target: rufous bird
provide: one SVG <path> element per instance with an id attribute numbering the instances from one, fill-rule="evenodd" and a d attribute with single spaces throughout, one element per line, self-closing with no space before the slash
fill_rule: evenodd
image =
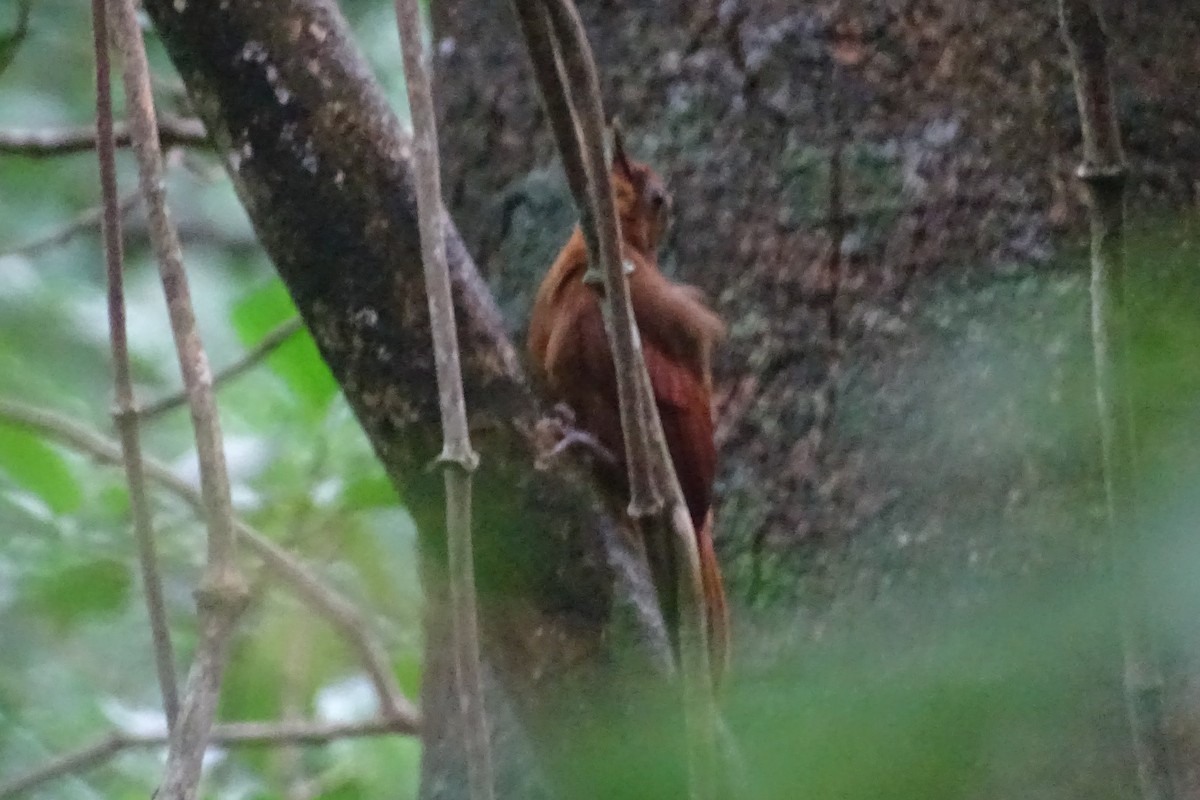
<path id="1" fill-rule="evenodd" d="M 668 448 L 697 538 L 712 672 L 718 683 L 728 665 L 729 622 L 723 583 L 712 540 L 712 507 L 716 460 L 712 406 L 711 352 L 724 330 L 723 322 L 705 303 L 698 288 L 671 282 L 659 269 L 656 255 L 670 215 L 671 199 L 661 178 L 649 167 L 626 157 L 619 132 L 614 130 L 614 152 L 610 176 L 619 220 L 622 257 L 626 264 L 632 304 L 653 393 Z M 585 241 L 578 224 L 539 287 L 529 325 L 528 346 L 539 381 L 554 401 L 567 404 L 574 417 L 573 424 L 610 457 L 593 460 L 601 482 L 612 496 L 627 504 L 629 496 L 616 378 L 602 313 L 600 291 L 584 279 L 589 267 Z M 674 647 L 678 648 L 678 579 L 668 543 L 647 542 L 647 552 L 664 619 Z"/>

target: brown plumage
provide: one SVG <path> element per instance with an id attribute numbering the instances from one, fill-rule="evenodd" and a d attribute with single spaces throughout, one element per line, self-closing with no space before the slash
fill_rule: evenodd
<path id="1" fill-rule="evenodd" d="M 706 306 L 697 288 L 671 282 L 658 269 L 656 252 L 665 227 L 671 201 L 660 178 L 648 166 L 627 159 L 617 137 L 611 177 L 620 223 L 623 257 L 635 267 L 629 278 L 632 305 L 664 434 L 697 537 L 705 599 L 713 674 L 719 679 L 726 666 L 729 642 L 727 609 L 721 577 L 712 542 L 712 489 L 716 471 L 710 361 L 712 346 L 725 330 L 720 318 Z M 528 347 L 540 378 L 554 400 L 566 403 L 575 414 L 577 424 L 622 462 L 616 465 L 597 465 L 601 480 L 618 499 L 629 500 L 615 373 L 605 330 L 599 293 L 582 280 L 589 264 L 583 237 L 578 225 L 540 286 L 531 315 Z M 678 613 L 676 589 L 678 582 L 666 543 L 646 542 L 656 586 L 672 641 L 677 644 Z"/>

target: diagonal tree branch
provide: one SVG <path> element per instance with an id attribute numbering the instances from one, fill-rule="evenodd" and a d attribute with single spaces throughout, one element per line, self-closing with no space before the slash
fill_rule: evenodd
<path id="1" fill-rule="evenodd" d="M 162 157 L 148 65 L 135 0 L 110 0 L 118 47 L 122 55 L 127 111 L 131 120 L 131 135 L 139 169 L 139 182 L 146 204 L 151 242 L 158 262 L 184 385 L 188 393 L 199 464 L 208 533 L 206 566 L 196 593 L 200 635 L 177 725 L 173 728 L 164 777 L 158 793 L 166 800 L 191 800 L 197 796 L 203 757 L 219 698 L 221 681 L 234 628 L 248 598 L 248 588 L 237 564 L 236 535 L 219 418 L 213 393 L 211 371 L 198 333 L 178 237 L 167 212 Z"/>
<path id="2" fill-rule="evenodd" d="M 1170 800 L 1178 795 L 1176 769 L 1164 712 L 1164 682 L 1144 598 L 1146 587 L 1140 566 L 1144 558 L 1144 538 L 1137 510 L 1136 483 L 1137 445 L 1135 435 L 1130 319 L 1127 304 L 1127 278 L 1125 269 L 1124 208 L 1127 173 L 1109 67 L 1107 36 L 1097 0 L 1059 0 L 1061 30 L 1068 47 L 1083 138 L 1083 160 L 1077 172 L 1087 191 L 1091 229 L 1093 349 L 1110 556 L 1119 594 L 1119 624 L 1124 662 L 1124 687 L 1133 748 L 1143 800 Z"/>
<path id="3" fill-rule="evenodd" d="M 356 652 L 378 695 L 383 715 L 414 727 L 418 724 L 418 712 L 396 683 L 385 649 L 357 607 L 284 549 L 243 522 L 235 521 L 237 534 L 246 546 L 284 586 L 341 634 Z M 119 445 L 72 420 L 56 413 L 0 397 L 0 421 L 26 428 L 89 456 L 101 463 L 116 466 L 124 464 Z M 200 492 L 164 465 L 152 459 L 143 458 L 146 476 L 183 500 L 202 516 L 205 503 Z"/>
<path id="4" fill-rule="evenodd" d="M 381 717 L 360 722 L 348 723 L 326 723 L 302 721 L 282 722 L 246 722 L 219 724 L 213 727 L 210 737 L 210 746 L 279 746 L 292 744 L 315 746 L 346 739 L 416 733 L 416 729 L 402 719 Z M 0 800 L 16 797 L 31 791 L 50 781 L 96 768 L 125 750 L 165 746 L 170 742 L 167 734 L 135 734 L 116 732 L 94 743 L 63 754 L 43 765 L 0 785 Z"/>
<path id="5" fill-rule="evenodd" d="M 590 253 L 591 269 L 599 272 L 605 294 L 606 326 L 615 364 L 621 421 L 630 479 L 630 513 L 635 519 L 648 518 L 661 511 L 665 501 L 660 487 L 656 482 L 651 461 L 651 434 L 644 422 L 646 396 L 640 389 L 639 363 L 644 368 L 620 247 L 620 237 L 604 149 L 604 117 L 594 59 L 576 7 L 570 0 L 549 0 L 544 6 L 557 47 L 552 48 L 562 58 L 562 69 L 552 72 L 565 80 L 563 89 L 574 115 L 573 154 L 564 157 L 564 164 L 582 163 L 586 178 L 585 193 L 575 199 L 582 217 L 591 217 L 597 251 Z M 558 105 L 553 100 L 546 103 L 549 109 Z M 580 188 L 575 181 L 572 190 Z"/>
<path id="6" fill-rule="evenodd" d="M 79 234 L 101 226 L 104 215 L 104 206 L 102 204 L 84 210 L 59 228 L 17 245 L 0 253 L 0 259 L 12 256 L 34 257 L 47 250 L 63 245 Z M 137 205 L 141 197 L 139 192 L 133 191 L 120 199 L 119 207 L 122 217 L 130 213 Z"/>
<path id="7" fill-rule="evenodd" d="M 0 155 L 6 155 L 39 158 L 58 156 L 90 151 L 96 147 L 97 131 L 94 127 L 83 126 L 75 128 L 36 130 L 22 130 L 18 129 L 0 130 Z M 159 141 L 162 148 L 179 147 L 209 148 L 211 144 L 203 125 L 198 120 L 165 116 L 159 120 Z M 131 126 L 127 122 L 113 126 L 116 147 L 132 147 Z"/>
<path id="8" fill-rule="evenodd" d="M 174 729 L 178 715 L 179 701 L 174 657 L 161 583 L 153 522 L 146 491 L 138 420 L 134 412 L 135 404 L 128 347 L 123 274 L 123 244 L 116 172 L 109 50 L 108 17 L 104 0 L 92 0 L 93 36 L 96 88 L 97 149 L 103 202 L 103 231 L 108 285 L 107 300 L 114 375 L 116 411 L 114 416 L 120 438 L 132 512 L 134 532 L 150 626 L 156 670 L 169 731 Z"/>
<path id="9" fill-rule="evenodd" d="M 567 86 L 567 79 L 558 41 L 544 3 L 514 0 L 513 5 L 524 42 L 534 68 L 533 73 L 551 128 L 573 199 L 589 197 L 587 169 L 576 136 L 575 113 Z M 580 219 L 580 225 L 591 263 L 599 263 L 599 247 L 591 202 L 580 204 L 577 200 L 576 204 Z"/>
<path id="10" fill-rule="evenodd" d="M 604 119 L 597 70 L 583 25 L 573 0 L 516 0 L 524 34 L 535 38 L 528 46 L 541 89 L 552 88 L 545 102 L 548 114 L 572 109 L 571 118 L 553 124 L 560 147 L 566 144 L 573 152 L 564 154 L 564 164 L 571 168 L 581 160 L 587 177 L 585 194 L 579 194 L 578 179 L 570 181 L 580 211 L 590 206 L 591 216 L 581 212 L 581 218 L 595 225 L 594 250 L 589 255 L 592 271 L 598 268 L 603 279 L 605 322 L 615 370 L 630 492 L 629 514 L 640 526 L 642 543 L 647 552 L 665 550 L 662 563 L 675 563 L 675 573 L 684 577 L 678 583 L 680 673 L 682 678 L 684 725 L 688 745 L 689 793 L 696 800 L 714 797 L 722 791 L 715 686 L 709 652 L 697 540 L 668 449 L 643 356 L 620 247 L 620 237 L 603 143 Z M 540 24 L 535 4 L 542 3 L 549 21 L 548 31 Z M 548 47 L 537 40 L 547 32 L 555 43 Z M 561 133 L 569 127 L 575 135 L 565 143 Z M 550 65 L 547 50 L 560 56 Z"/>
<path id="11" fill-rule="evenodd" d="M 495 791 L 480 655 L 478 613 L 471 526 L 473 475 L 479 460 L 471 445 L 463 388 L 455 314 L 445 244 L 445 213 L 442 204 L 436 123 L 431 86 L 429 55 L 425 48 L 418 0 L 396 0 L 395 6 L 414 131 L 416 185 L 421 246 L 435 361 L 443 444 L 438 460 L 443 469 L 446 509 L 445 516 L 455 678 L 471 800 L 493 800 Z"/>
<path id="12" fill-rule="evenodd" d="M 247 372 L 262 362 L 300 331 L 304 324 L 297 317 L 280 324 L 270 331 L 252 348 L 241 357 L 214 374 L 212 384 L 214 391 Z M 189 398 L 185 389 L 137 408 L 137 415 L 144 420 L 152 420 L 187 404 Z"/>

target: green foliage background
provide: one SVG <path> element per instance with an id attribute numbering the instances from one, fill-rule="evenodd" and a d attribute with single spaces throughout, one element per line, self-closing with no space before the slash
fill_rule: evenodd
<path id="1" fill-rule="evenodd" d="M 0 425 L 0 784 L 71 748 L 92 743 L 112 730 L 147 731 L 162 723 L 121 471 L 97 466 L 16 426 Z M 236 508 L 249 523 L 319 567 L 325 578 L 360 604 L 383 633 L 402 686 L 415 698 L 419 681 L 419 596 L 414 563 L 414 530 L 306 332 L 278 349 L 264 364 L 223 389 L 219 398 Z M 0 395 L 60 411 L 110 436 L 111 381 L 102 253 L 95 230 L 30 254 L 11 252 L 42 238 L 98 202 L 97 166 L 91 153 L 48 159 L 0 157 Z M 233 361 L 296 311 L 255 241 L 244 213 L 215 158 L 190 152 L 169 173 L 169 200 L 181 233 L 200 326 L 214 370 Z M 224 721 L 277 719 L 286 716 L 340 720 L 370 716 L 374 698 L 354 656 L 322 621 L 252 569 L 253 579 L 261 588 L 236 642 L 218 716 Z M 310 798 L 415 797 L 419 744 L 411 738 L 389 737 L 286 752 L 250 748 L 221 752 L 210 766 L 208 797 L 285 798 L 289 782 L 307 785 Z M 0 127 L 53 128 L 91 123 L 94 98 L 88 6 L 65 0 L 36 0 L 28 34 L 0 79 Z M 129 318 L 137 396 L 146 402 L 177 391 L 180 381 L 159 283 L 139 209 L 126 219 Z M 195 641 L 192 593 L 203 556 L 203 529 L 189 509 L 157 490 L 153 495 L 172 630 L 183 672 Z M 127 751 L 104 768 L 44 785 L 34 798 L 145 798 L 160 776 L 162 751 Z M 358 2 L 346 6 L 401 114 L 406 113 L 391 4 Z M 143 428 L 145 451 L 194 482 L 196 470 L 187 409 L 178 409 Z M 149 43 L 160 110 L 186 112 L 178 79 L 151 33 Z M 120 154 L 121 192 L 137 187 L 132 155 Z M 15 4 L 0 4 L 0 35 L 15 22 Z"/>

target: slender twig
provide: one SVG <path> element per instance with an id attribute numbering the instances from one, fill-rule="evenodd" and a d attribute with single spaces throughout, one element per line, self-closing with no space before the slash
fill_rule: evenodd
<path id="1" fill-rule="evenodd" d="M 640 526 L 646 549 L 663 542 L 682 580 L 678 581 L 679 645 L 691 796 L 699 800 L 716 796 L 721 790 L 717 738 L 717 716 L 696 537 L 669 454 L 641 349 L 621 252 L 617 219 L 603 146 L 604 118 L 596 67 L 584 27 L 572 0 L 514 0 L 548 116 L 571 114 L 553 124 L 567 170 L 577 170 L 582 163 L 586 181 L 581 195 L 578 178 L 567 174 L 583 225 L 595 225 L 595 233 L 588 238 L 590 269 L 600 271 L 603 282 L 605 324 L 614 363 L 630 490 L 629 515 Z"/>
<path id="2" fill-rule="evenodd" d="M 214 374 L 212 381 L 214 390 L 235 379 L 259 364 L 302 329 L 303 323 L 299 318 L 294 318 L 279 325 L 267 333 L 260 342 L 238 359 Z M 183 406 L 189 401 L 186 389 L 177 392 L 141 406 L 136 413 L 142 420 L 150 420 Z"/>
<path id="3" fill-rule="evenodd" d="M 561 58 L 562 67 L 549 74 L 565 78 L 563 89 L 574 111 L 574 148 L 579 155 L 564 156 L 564 164 L 573 164 L 577 158 L 585 167 L 587 195 L 575 198 L 583 221 L 590 218 L 596 227 L 595 238 L 597 252 L 589 254 L 590 266 L 601 273 L 605 298 L 605 318 L 616 370 L 619 407 L 630 481 L 630 514 L 635 519 L 647 518 L 661 511 L 665 501 L 655 480 L 650 453 L 652 435 L 641 420 L 647 402 L 640 389 L 638 364 L 643 362 L 628 287 L 621 256 L 619 231 L 604 149 L 604 115 L 593 55 L 577 11 L 571 0 L 549 0 L 543 4 L 554 36 L 558 41 L 555 50 Z"/>
<path id="4" fill-rule="evenodd" d="M 380 717 L 355 723 L 328 723 L 303 721 L 265 722 L 246 722 L 219 724 L 213 727 L 209 739 L 210 746 L 234 746 L 321 745 L 340 740 L 398 734 L 411 735 L 416 733 L 416 728 L 397 718 Z M 64 754 L 27 773 L 0 785 L 0 800 L 15 797 L 30 791 L 49 781 L 95 768 L 125 750 L 165 746 L 170 742 L 167 733 L 138 734 L 115 732 L 96 742 Z"/>
<path id="5" fill-rule="evenodd" d="M 839 99 L 835 94 L 833 101 L 834 141 L 830 152 L 828 184 L 828 205 L 829 213 L 828 226 L 830 249 L 826 266 L 828 290 L 826 323 L 830 355 L 830 374 L 836 373 L 842 347 L 842 329 L 840 313 L 840 306 L 844 267 L 842 257 L 847 227 L 844 197 L 844 155 L 847 136 Z M 833 81 L 835 87 L 840 83 Z"/>
<path id="6" fill-rule="evenodd" d="M 562 161 L 569 188 L 574 198 L 590 197 L 587 172 L 576 136 L 574 116 L 561 54 L 545 6 L 540 2 L 523 2 L 518 0 L 513 3 L 527 49 L 534 67 L 533 72 Z M 577 203 L 580 225 L 591 264 L 599 264 L 599 246 L 590 202 Z"/>
<path id="7" fill-rule="evenodd" d="M 1096 397 L 1100 425 L 1110 558 L 1118 583 L 1120 628 L 1124 662 L 1124 689 L 1142 797 L 1146 800 L 1168 800 L 1178 795 L 1173 758 L 1164 717 L 1163 680 L 1143 598 L 1145 586 L 1139 565 L 1144 553 L 1136 504 L 1136 446 L 1132 392 L 1132 361 L 1125 267 L 1124 202 L 1127 168 L 1123 152 L 1108 61 L 1107 36 L 1096 0 L 1059 0 L 1060 22 L 1070 56 L 1083 137 L 1083 161 L 1077 172 L 1088 194 L 1091 232 L 1093 350 L 1096 375 Z"/>
<path id="8" fill-rule="evenodd" d="M 157 676 L 169 731 L 175 728 L 179 704 L 174 657 L 159 571 L 153 522 L 148 501 L 129 357 L 123 274 L 123 248 L 114 145 L 108 25 L 105 0 L 92 0 L 93 34 L 96 87 L 97 148 L 103 208 L 102 224 L 108 286 L 107 301 L 114 376 L 116 410 L 114 416 L 121 443 L 144 593 L 147 607 Z"/>
<path id="9" fill-rule="evenodd" d="M 0 259 L 12 256 L 33 257 L 45 251 L 65 244 L 77 235 L 102 225 L 105 205 L 101 204 L 81 211 L 76 217 L 57 229 L 20 244 L 0 253 Z M 137 206 L 141 192 L 133 191 L 120 200 L 119 208 L 122 218 L 129 213 Z"/>
<path id="10" fill-rule="evenodd" d="M 436 124 L 431 87 L 429 55 L 424 46 L 418 0 L 396 0 L 395 4 L 409 100 L 413 118 L 416 185 L 421 246 L 433 344 L 444 445 L 438 459 L 443 469 L 446 498 L 447 549 L 456 691 L 461 712 L 470 800 L 490 800 L 495 793 L 490 750 L 488 719 L 484 702 L 477 603 L 471 535 L 472 474 L 479 460 L 470 444 L 450 277 L 446 259 L 444 213 L 441 194 Z"/>
<path id="11" fill-rule="evenodd" d="M 383 715 L 401 719 L 414 726 L 418 724 L 418 711 L 398 687 L 385 649 L 355 605 L 323 581 L 306 566 L 277 544 L 241 521 L 235 521 L 235 528 L 240 539 L 288 589 L 339 632 L 357 653 L 379 697 Z M 35 432 L 84 454 L 103 464 L 120 466 L 124 463 L 119 445 L 71 419 L 57 413 L 0 397 L 0 420 Z M 201 493 L 166 466 L 152 458 L 143 458 L 146 476 L 184 501 L 199 514 L 203 514 L 204 502 Z"/>
<path id="12" fill-rule="evenodd" d="M 840 79 L 840 66 L 835 60 L 831 69 L 832 123 L 834 140 L 830 151 L 827 199 L 829 248 L 825 266 L 824 297 L 827 339 L 826 344 L 826 374 L 815 396 L 814 421 L 807 438 L 818 459 L 825 453 L 825 442 L 835 417 L 844 345 L 844 335 L 841 312 L 844 265 L 842 255 L 847 229 L 844 196 L 844 156 L 848 132 L 845 126 L 838 87 L 844 83 Z"/>
<path id="13" fill-rule="evenodd" d="M 208 530 L 206 567 L 196 592 L 200 635 L 176 727 L 173 733 L 159 795 L 164 800 L 191 800 L 197 796 L 203 756 L 219 698 L 220 687 L 233 630 L 248 597 L 248 587 L 237 566 L 236 535 L 219 419 L 213 391 L 211 371 L 198 333 L 178 237 L 167 211 L 160 142 L 147 61 L 135 0 L 110 0 L 118 45 L 123 57 L 123 74 L 131 137 L 139 169 L 139 182 L 146 204 L 150 238 L 160 271 L 184 386 L 188 392 Z"/>
<path id="14" fill-rule="evenodd" d="M 58 156 L 90 151 L 96 147 L 97 132 L 94 127 L 83 126 L 74 128 L 35 130 L 10 129 L 0 131 L 0 155 L 10 155 L 34 158 Z M 159 120 L 158 135 L 162 148 L 179 146 L 186 147 L 208 148 L 212 145 L 203 126 L 198 120 L 165 116 Z M 114 128 L 115 143 L 117 147 L 132 147 L 131 126 L 127 123 L 118 123 Z"/>

